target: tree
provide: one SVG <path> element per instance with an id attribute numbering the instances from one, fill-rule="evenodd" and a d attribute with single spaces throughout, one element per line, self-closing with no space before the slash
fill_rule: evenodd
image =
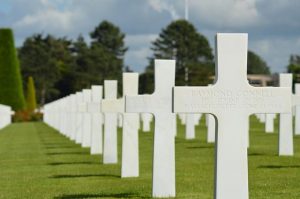
<path id="1" fill-rule="evenodd" d="M 63 75 L 68 71 L 72 69 L 69 68 L 74 66 L 73 62 L 73 58 L 70 50 L 71 42 L 65 38 L 55 38 L 50 35 L 44 36 L 41 34 L 36 34 L 26 39 L 23 45 L 19 50 L 19 55 L 23 72 L 23 78 L 27 78 L 28 76 L 32 76 L 35 80 L 36 84 L 37 97 L 39 104 L 43 105 L 47 101 L 51 101 L 57 98 L 62 96 L 61 93 L 65 90 L 59 90 L 56 86 L 57 82 L 62 79 Z M 26 83 L 26 79 L 22 80 Z"/>
<path id="2" fill-rule="evenodd" d="M 11 106 L 13 110 L 17 111 L 22 110 L 25 106 L 25 101 L 23 91 L 22 81 L 21 77 L 21 73 L 15 47 L 14 44 L 13 33 L 11 29 L 0 29 L 0 103 Z"/>
<path id="3" fill-rule="evenodd" d="M 94 67 L 90 66 L 89 69 L 94 68 L 93 71 L 98 73 L 93 73 L 98 75 L 97 79 L 101 80 L 103 82 L 104 79 L 116 79 L 120 82 L 118 85 L 120 89 L 122 85 L 122 73 L 124 69 L 124 56 L 128 48 L 125 46 L 124 42 L 125 34 L 121 32 L 119 28 L 113 24 L 107 21 L 102 21 L 90 34 L 92 40 L 91 47 L 89 53 L 89 60 Z"/>
<path id="4" fill-rule="evenodd" d="M 36 104 L 36 100 L 35 87 L 33 78 L 30 76 L 28 77 L 27 88 L 27 101 L 26 106 L 27 104 L 27 110 L 31 112 L 33 112 L 36 108 L 37 107 Z"/>
<path id="5" fill-rule="evenodd" d="M 249 50 L 248 53 L 247 69 L 247 73 L 250 74 L 270 74 L 270 72 L 269 68 L 266 63 L 260 56 L 256 54 L 252 51 Z"/>
<path id="6" fill-rule="evenodd" d="M 296 83 L 300 83 L 300 56 L 298 55 L 292 55 L 290 56 L 289 65 L 287 67 L 287 71 L 288 73 L 292 73 L 293 75 L 293 86 L 295 82 Z"/>
<path id="7" fill-rule="evenodd" d="M 121 32 L 119 28 L 113 24 L 107 21 L 102 21 L 90 34 L 92 41 L 92 45 L 98 45 L 102 46 L 105 50 L 111 53 L 117 57 L 117 58 L 121 59 L 125 56 L 124 55 L 128 48 L 126 47 L 125 46 L 124 42 L 125 34 Z"/>
<path id="8" fill-rule="evenodd" d="M 149 75 L 143 75 L 149 79 L 150 74 L 153 73 L 153 59 L 176 59 L 176 85 L 206 85 L 212 81 L 210 77 L 214 75 L 213 57 L 212 50 L 207 39 L 202 34 L 198 33 L 196 29 L 192 24 L 185 20 L 178 20 L 172 22 L 165 28 L 161 32 L 156 40 L 152 44 L 153 57 L 149 59 L 150 61 L 146 71 Z M 199 82 L 199 76 L 204 78 Z"/>

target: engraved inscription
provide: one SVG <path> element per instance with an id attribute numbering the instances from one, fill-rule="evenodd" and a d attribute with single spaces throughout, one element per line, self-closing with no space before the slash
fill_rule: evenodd
<path id="1" fill-rule="evenodd" d="M 219 110 L 226 111 L 232 111 L 236 110 L 248 112 L 267 111 L 278 110 L 282 110 L 285 108 L 285 104 L 281 102 L 285 101 L 284 96 L 280 96 L 278 91 L 274 89 L 247 89 L 233 90 L 227 89 L 205 88 L 194 88 L 196 89 L 182 90 L 180 88 L 177 96 L 175 92 L 175 103 L 178 102 L 175 106 L 181 108 L 177 109 L 180 111 L 197 112 L 206 112 L 213 113 Z"/>

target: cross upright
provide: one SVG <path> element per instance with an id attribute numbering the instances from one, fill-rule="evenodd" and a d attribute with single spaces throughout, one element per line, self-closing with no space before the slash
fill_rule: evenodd
<path id="1" fill-rule="evenodd" d="M 263 87 L 253 87 L 248 84 L 247 77 L 247 48 L 248 34 L 221 33 L 216 35 L 216 74 L 217 80 L 215 84 L 209 87 L 174 87 L 174 112 L 179 113 L 210 113 L 215 115 L 217 119 L 216 155 L 215 178 L 215 191 L 214 195 L 215 199 L 245 199 L 249 198 L 248 189 L 247 143 L 248 137 L 248 118 L 250 114 L 257 113 L 287 113 L 291 111 L 291 100 L 289 88 Z"/>
<path id="2" fill-rule="evenodd" d="M 75 141 L 77 144 L 81 144 L 82 142 L 82 125 L 83 113 L 82 113 L 84 109 L 83 102 L 83 93 L 81 92 L 76 92 L 76 102 L 77 106 L 76 115 L 76 121 L 75 125 L 76 125 Z"/>
<path id="3" fill-rule="evenodd" d="M 100 85 L 93 85 L 91 88 L 91 96 L 92 100 L 91 101 L 88 105 L 88 111 L 91 115 L 91 146 L 90 153 L 93 154 L 102 154 L 103 144 L 103 135 L 102 124 L 103 118 L 102 114 L 101 105 L 103 91 L 103 87 Z"/>
<path id="4" fill-rule="evenodd" d="M 172 89 L 175 84 L 175 60 L 155 60 L 155 92 L 151 95 L 125 96 L 125 111 L 129 113 L 152 113 L 155 118 L 154 141 L 153 168 L 152 197 L 175 197 L 175 130 L 175 114 L 172 113 Z"/>
<path id="5" fill-rule="evenodd" d="M 123 123 L 122 146 L 122 153 L 121 176 L 122 178 L 127 177 L 139 177 L 139 158 L 138 139 L 139 115 L 135 113 L 125 113 L 125 103 L 124 96 L 129 95 L 138 95 L 138 73 L 123 73 L 123 97 L 119 99 L 111 99 L 103 100 L 102 103 L 103 108 L 102 109 L 103 112 L 120 113 L 123 117 Z"/>
<path id="6" fill-rule="evenodd" d="M 106 164 L 113 164 L 118 162 L 117 140 L 117 113 L 106 112 L 105 114 L 104 112 L 104 132 L 103 153 L 103 163 Z M 103 101 L 108 99 L 112 100 L 117 98 L 117 81 L 115 80 L 105 80 L 104 83 L 104 91 L 105 97 L 101 104 L 102 108 L 102 111 L 105 112 L 106 107 L 107 106 L 103 104 Z"/>
<path id="7" fill-rule="evenodd" d="M 90 147 L 91 145 L 91 119 L 92 121 L 91 115 L 88 111 L 88 105 L 91 101 L 91 90 L 89 89 L 83 89 L 83 111 L 82 109 L 83 113 L 82 124 L 83 125 L 82 138 L 82 147 Z"/>

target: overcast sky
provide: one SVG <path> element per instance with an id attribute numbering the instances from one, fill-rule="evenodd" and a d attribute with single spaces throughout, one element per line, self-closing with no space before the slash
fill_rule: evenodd
<path id="1" fill-rule="evenodd" d="M 184 0 L 0 0 L 0 27 L 12 27 L 15 33 L 16 43 L 19 47 L 25 38 L 35 33 L 48 33 L 58 36 L 66 36 L 70 38 L 75 38 L 82 33 L 85 37 L 104 19 L 111 21 L 120 27 L 123 32 L 126 33 L 126 44 L 129 48 L 125 58 L 125 63 L 138 72 L 142 72 L 147 63 L 147 57 L 151 56 L 151 52 L 149 48 L 151 43 L 157 36 L 163 27 L 167 25 L 173 20 L 184 18 Z M 263 57 L 271 68 L 271 72 L 284 72 L 288 61 L 290 54 L 300 54 L 300 0 L 189 0 L 189 21 L 195 25 L 199 32 L 205 35 L 209 40 L 211 46 L 214 46 L 214 35 L 218 32 L 244 32 L 249 33 L 249 48 Z"/>

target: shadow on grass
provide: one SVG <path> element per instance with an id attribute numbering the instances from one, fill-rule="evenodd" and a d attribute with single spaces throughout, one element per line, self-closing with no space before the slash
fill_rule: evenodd
<path id="1" fill-rule="evenodd" d="M 258 166 L 257 168 L 264 169 L 283 169 L 288 168 L 286 169 L 293 168 L 300 168 L 300 165 L 260 165 L 262 166 Z"/>
<path id="2" fill-rule="evenodd" d="M 74 146 L 70 145 L 56 145 L 58 146 L 52 145 L 54 146 L 45 146 L 46 149 L 57 149 L 72 148 L 79 148 L 81 147 L 74 145 L 76 146 L 72 145 Z"/>
<path id="3" fill-rule="evenodd" d="M 213 146 L 190 146 L 186 147 L 186 149 L 212 149 L 215 147 Z"/>
<path id="4" fill-rule="evenodd" d="M 79 152 L 54 152 L 46 153 L 46 155 L 68 155 L 77 154 L 75 155 L 89 154 L 89 152 L 83 151 Z"/>
<path id="5" fill-rule="evenodd" d="M 248 156 L 265 156 L 267 154 L 257 153 L 249 153 Z"/>
<path id="6" fill-rule="evenodd" d="M 120 178 L 120 176 L 119 175 L 109 174 L 83 174 L 81 175 L 55 175 L 48 177 L 51 178 L 59 179 L 66 178 L 79 178 L 94 177 L 105 177 Z"/>
<path id="7" fill-rule="evenodd" d="M 84 164 L 100 164 L 100 161 L 99 163 L 97 162 L 89 162 L 85 161 L 87 162 L 55 162 L 47 163 L 47 165 L 54 166 L 65 165 L 69 165 Z"/>
<path id="8" fill-rule="evenodd" d="M 74 199 L 91 198 L 142 198 L 144 199 L 149 198 L 151 197 L 146 197 L 138 195 L 139 194 L 131 193 L 113 193 L 109 194 L 107 193 L 104 193 L 100 194 L 69 194 L 71 195 L 66 194 L 59 196 L 53 198 L 56 199 Z"/>

